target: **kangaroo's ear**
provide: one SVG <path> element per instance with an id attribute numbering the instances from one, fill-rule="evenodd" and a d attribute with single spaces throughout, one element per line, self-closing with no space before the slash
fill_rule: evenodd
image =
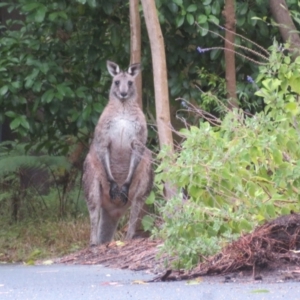
<path id="1" fill-rule="evenodd" d="M 140 63 L 136 63 L 131 65 L 130 65 L 128 69 L 127 73 L 134 77 L 135 77 L 139 74 L 141 67 Z"/>
<path id="2" fill-rule="evenodd" d="M 120 73 L 120 68 L 117 64 L 113 62 L 108 60 L 107 63 L 107 67 L 108 71 L 112 77 L 113 77 Z"/>

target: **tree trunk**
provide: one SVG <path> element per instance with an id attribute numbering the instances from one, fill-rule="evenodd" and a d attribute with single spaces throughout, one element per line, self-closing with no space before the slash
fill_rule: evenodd
<path id="1" fill-rule="evenodd" d="M 285 0 L 270 0 L 269 3 L 271 11 L 272 14 L 276 23 L 278 24 L 281 35 L 284 41 L 285 42 L 289 42 L 291 45 L 291 51 L 292 49 L 294 59 L 298 56 L 300 55 L 300 38 L 296 28 L 289 13 Z"/>
<path id="2" fill-rule="evenodd" d="M 170 146 L 172 152 L 173 150 L 173 141 L 170 117 L 170 110 L 168 86 L 167 72 L 165 51 L 164 40 L 158 18 L 155 2 L 155 0 L 141 0 L 147 29 L 150 42 L 152 61 L 155 94 L 156 116 L 160 147 L 166 145 Z M 167 183 L 165 185 L 165 195 L 167 199 L 171 198 L 174 193 L 174 189 Z"/>
<path id="3" fill-rule="evenodd" d="M 141 0 L 150 43 L 152 60 L 154 83 L 155 94 L 156 116 L 159 138 L 160 147 L 168 144 L 173 150 L 173 142 L 170 118 L 170 110 L 168 86 L 167 72 L 164 42 L 156 10 L 155 1 L 153 0 Z"/>
<path id="4" fill-rule="evenodd" d="M 226 84 L 228 104 L 229 108 L 238 107 L 238 102 L 236 96 L 236 83 L 235 60 L 235 51 L 234 47 L 235 33 L 236 28 L 235 27 L 235 5 L 234 0 L 226 0 L 224 9 L 223 14 L 225 18 L 225 28 L 227 29 L 225 33 L 225 52 Z"/>
<path id="5" fill-rule="evenodd" d="M 130 60 L 131 64 L 134 63 L 140 63 L 141 61 L 141 24 L 139 12 L 139 0 L 130 0 L 130 24 L 131 38 L 130 42 L 131 42 Z M 141 73 L 135 78 L 136 82 L 138 97 L 139 104 L 142 110 L 143 105 L 142 96 L 142 77 Z"/>

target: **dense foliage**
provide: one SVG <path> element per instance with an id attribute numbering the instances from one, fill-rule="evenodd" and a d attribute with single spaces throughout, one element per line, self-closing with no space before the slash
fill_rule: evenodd
<path id="1" fill-rule="evenodd" d="M 298 104 L 300 91 L 296 82 L 300 82 L 300 57 L 293 63 L 276 42 L 271 49 L 269 64 L 261 69 L 256 83 L 251 83 L 258 88 L 256 95 L 262 97 L 266 104 L 265 111 L 254 115 L 246 115 L 240 110 L 229 111 L 223 121 L 219 120 L 219 126 L 213 126 L 207 121 L 201 121 L 199 127 L 193 126 L 180 132 L 185 139 L 179 152 L 170 157 L 167 150 L 160 154 L 162 161 L 156 177 L 159 182 L 167 180 L 186 192 L 169 201 L 162 211 L 165 222 L 160 233 L 165 240 L 164 250 L 178 257 L 179 266 L 191 267 L 199 258 L 216 252 L 227 242 L 246 232 L 252 230 L 255 225 L 281 214 L 286 214 L 296 210 L 300 203 L 300 146 L 299 123 L 300 109 Z"/>
<path id="2" fill-rule="evenodd" d="M 11 129 L 23 136 L 29 136 L 34 143 L 38 142 L 51 153 L 66 153 L 71 142 L 68 137 L 87 141 L 98 117 L 106 103 L 109 84 L 110 80 L 105 70 L 105 63 L 107 59 L 117 60 L 123 67 L 127 66 L 130 51 L 129 8 L 127 1 L 81 0 L 74 1 L 62 0 L 16 0 L 12 3 L 1 3 L 1 7 L 21 12 L 20 20 L 9 20 L 1 25 L 2 30 L 0 40 L 0 123 L 7 117 L 10 121 Z M 224 33 L 222 12 L 224 5 L 224 0 L 193 1 L 189 0 L 156 0 L 157 6 L 165 41 L 173 119 L 180 104 L 175 98 L 180 97 L 201 105 L 203 109 L 213 111 L 216 107 L 213 98 L 199 92 L 199 88 L 204 92 L 209 90 L 211 94 L 218 97 L 221 101 L 225 100 L 224 76 L 223 39 Z M 237 1 L 237 31 L 249 39 L 245 40 L 240 36 L 236 36 L 236 44 L 261 52 L 250 40 L 266 48 L 271 45 L 273 36 L 278 36 L 278 29 L 273 26 L 268 26 L 270 19 L 267 1 Z M 253 60 L 260 62 L 260 57 L 239 46 L 236 66 L 238 83 L 237 94 L 242 107 L 253 112 L 262 108 L 262 102 L 252 94 L 253 88 L 247 84 L 246 79 L 248 75 L 256 76 L 258 66 Z M 149 44 L 144 23 L 142 23 L 142 61 L 144 69 L 144 100 L 149 114 L 154 115 L 151 69 Z M 296 10 L 298 1 L 288 0 L 289 9 Z M 198 46 L 211 50 L 200 55 L 196 50 Z"/>
<path id="3" fill-rule="evenodd" d="M 183 141 L 174 157 L 163 149 L 159 157 L 162 163 L 157 170 L 157 186 L 162 188 L 164 181 L 171 181 L 182 193 L 163 206 L 161 212 L 164 221 L 160 234 L 165 240 L 164 248 L 166 252 L 178 257 L 178 266 L 191 267 L 201 257 L 215 252 L 226 243 L 264 220 L 289 212 L 299 206 L 300 173 L 299 164 L 299 109 L 296 97 L 299 92 L 299 58 L 294 63 L 276 42 L 268 55 L 265 51 L 272 45 L 274 38 L 280 42 L 279 30 L 273 23 L 267 0 L 236 0 L 236 57 L 237 95 L 241 110 L 226 111 L 225 67 L 223 51 L 224 43 L 224 0 L 155 0 L 165 42 L 171 103 L 172 123 L 177 130 L 188 124 L 195 125 L 179 131 Z M 9 12 L 21 12 L 0 25 L 0 124 L 7 120 L 17 139 L 9 144 L 0 144 L 0 171 L 1 183 L 0 207 L 3 217 L 15 205 L 20 205 L 19 213 L 25 218 L 41 211 L 46 215 L 64 214 L 69 208 L 71 213 L 79 211 L 80 179 L 78 169 L 70 181 L 70 167 L 66 155 L 80 142 L 87 147 L 96 122 L 107 101 L 110 79 L 106 71 L 106 59 L 117 61 L 123 68 L 127 67 L 130 53 L 129 1 L 117 0 L 15 0 L 0 3 L 0 8 Z M 142 24 L 142 50 L 144 111 L 151 122 L 155 119 L 151 57 L 141 6 Z M 31 189 L 23 190 L 21 171 L 29 167 L 50 170 L 52 189 L 46 197 Z M 300 23 L 298 0 L 285 0 L 298 28 Z M 206 122 L 198 112 L 199 107 L 215 116 Z M 142 222 L 147 229 L 152 227 L 153 217 L 147 216 Z M 158 202 L 153 192 L 147 201 L 151 204 Z M 155 131 L 150 129 L 151 143 L 155 144 Z M 10 235 L 4 243 L 9 245 Z M 177 97 L 186 101 L 176 101 Z M 54 158 L 45 154 L 58 156 Z M 33 157 L 35 153 L 42 155 Z"/>
<path id="4" fill-rule="evenodd" d="M 107 101 L 108 76 L 102 76 L 102 72 L 105 68 L 106 59 L 119 57 L 122 62 L 124 56 L 128 56 L 128 43 L 123 42 L 120 47 L 113 47 L 120 44 L 119 36 L 128 37 L 128 32 L 123 25 L 122 9 L 127 5 L 118 5 L 118 14 L 110 19 L 113 8 L 119 1 L 112 1 L 95 8 L 95 1 L 88 1 L 90 5 L 84 5 L 67 1 L 36 1 L 20 0 L 14 5 L 8 5 L 9 10 L 17 9 L 25 16 L 19 20 L 11 20 L 1 26 L 5 29 L 1 37 L 1 73 L 0 77 L 1 87 L 0 92 L 1 114 L 0 118 L 2 122 L 5 116 L 11 119 L 10 127 L 23 136 L 29 136 L 35 141 L 39 141 L 50 152 L 61 150 L 68 150 L 67 136 L 74 136 L 87 142 L 87 134 L 92 131 L 103 108 Z"/>

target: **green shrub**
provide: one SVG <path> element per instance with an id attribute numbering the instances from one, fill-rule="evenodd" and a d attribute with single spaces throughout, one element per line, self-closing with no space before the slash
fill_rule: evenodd
<path id="1" fill-rule="evenodd" d="M 172 155 L 165 148 L 160 154 L 163 163 L 158 167 L 156 179 L 159 186 L 166 181 L 176 186 L 179 191 L 186 191 L 170 200 L 162 209 L 164 223 L 159 233 L 165 240 L 163 250 L 176 258 L 176 264 L 181 267 L 190 268 L 202 257 L 216 253 L 224 245 L 241 234 L 251 231 L 258 224 L 282 214 L 287 214 L 292 210 L 296 210 L 300 202 L 299 192 L 300 188 L 300 139 L 298 122 L 300 113 L 297 100 L 299 89 L 295 83 L 300 81 L 300 58 L 292 62 L 289 56 L 278 50 L 279 46 L 275 43 L 271 50 L 269 65 L 261 69 L 258 81 L 261 85 L 256 94 L 264 98 L 265 111 L 252 116 L 246 115 L 240 110 L 229 111 L 218 126 L 213 126 L 207 121 L 201 120 L 199 128 L 192 126 L 179 132 L 185 139 L 181 146 L 181 150 Z"/>

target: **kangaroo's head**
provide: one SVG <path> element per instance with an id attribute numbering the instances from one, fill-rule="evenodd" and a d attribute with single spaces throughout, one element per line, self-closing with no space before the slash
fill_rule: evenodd
<path id="1" fill-rule="evenodd" d="M 113 77 L 113 81 L 111 87 L 110 94 L 121 101 L 121 102 L 125 102 L 126 100 L 135 98 L 136 94 L 136 90 L 134 78 L 139 74 L 140 70 L 140 63 L 130 65 L 127 71 L 121 70 L 117 64 L 111 61 L 107 61 L 107 68 L 111 76 Z"/>

